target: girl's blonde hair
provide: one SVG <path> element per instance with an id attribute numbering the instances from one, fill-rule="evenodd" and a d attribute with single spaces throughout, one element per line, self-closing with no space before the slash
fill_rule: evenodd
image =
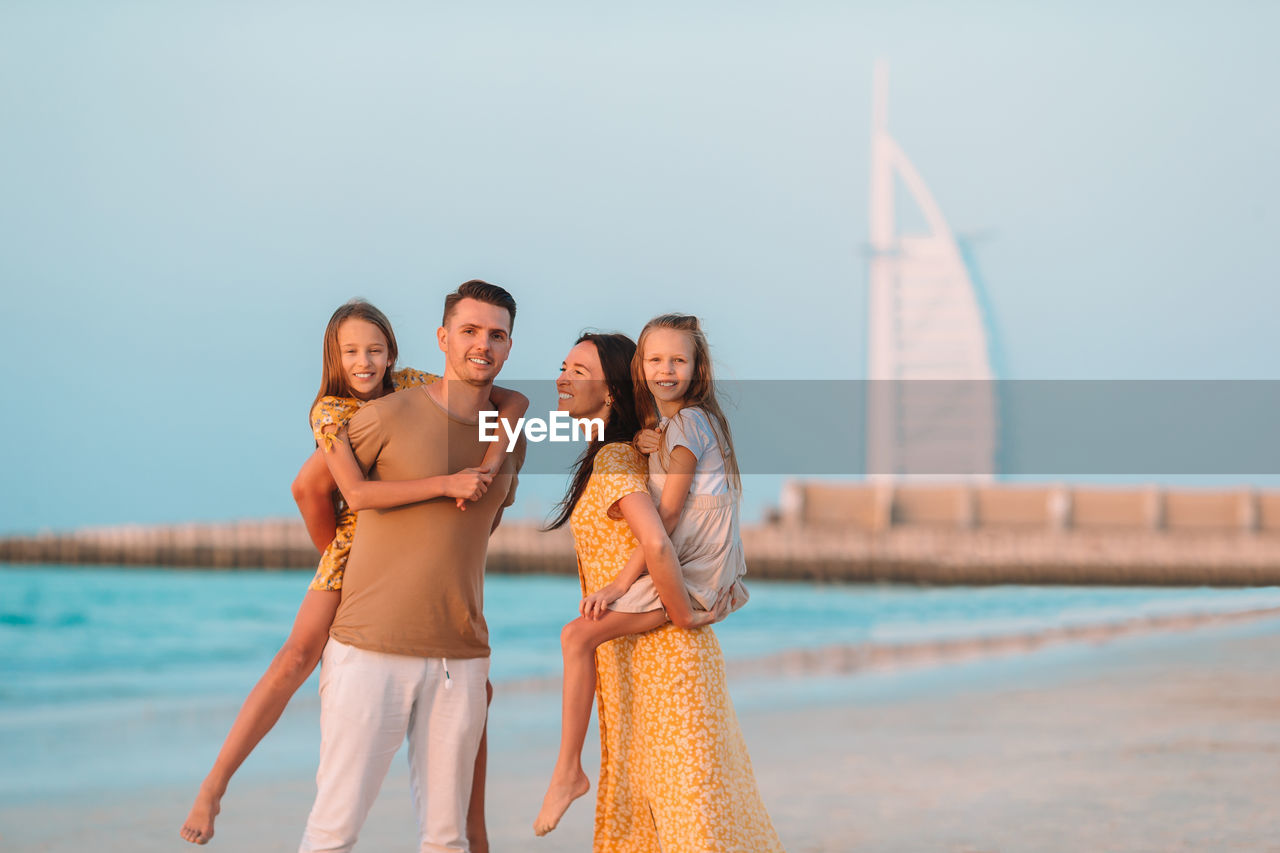
<path id="1" fill-rule="evenodd" d="M 387 394 L 395 390 L 392 376 L 399 350 L 389 321 L 383 312 L 364 299 L 352 299 L 338 308 L 331 317 L 325 330 L 323 340 L 323 361 L 321 385 L 312 406 L 326 396 L 347 397 L 356 396 L 342 367 L 342 357 L 338 341 L 338 330 L 347 319 L 360 319 L 371 323 L 378 327 L 386 339 L 388 348 L 388 363 L 382 379 L 382 387 Z"/>
<path id="2" fill-rule="evenodd" d="M 699 407 L 710 417 L 724 462 L 727 477 L 734 490 L 741 491 L 741 477 L 730 429 L 716 392 L 709 344 L 696 316 L 672 313 L 655 317 L 645 325 L 638 339 L 636 352 L 631 365 L 632 380 L 636 390 L 636 407 L 642 429 L 656 429 L 659 423 L 659 414 L 656 403 L 646 381 L 643 363 L 647 337 L 654 329 L 668 329 L 688 334 L 693 344 L 694 352 L 693 376 L 680 408 Z M 665 450 L 660 446 L 659 451 L 665 468 L 668 463 Z"/>

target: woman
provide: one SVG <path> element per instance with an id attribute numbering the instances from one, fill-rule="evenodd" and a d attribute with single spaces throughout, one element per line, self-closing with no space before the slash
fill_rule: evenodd
<path id="1" fill-rule="evenodd" d="M 612 581 L 637 546 L 643 548 L 648 569 L 672 623 L 641 635 L 626 636 L 602 645 L 596 652 L 597 692 L 602 761 L 597 797 L 594 850 L 598 853 L 646 853 L 650 851 L 778 851 L 783 850 L 760 799 L 744 741 L 726 689 L 723 656 L 709 623 L 724 615 L 726 601 L 711 613 L 693 610 L 669 539 L 647 488 L 648 464 L 629 443 L 639 428 L 630 373 L 635 344 L 623 335 L 584 334 L 567 356 L 557 383 L 561 408 L 576 418 L 601 418 L 606 422 L 605 441 L 591 443 L 575 467 L 570 487 L 551 528 L 572 525 L 584 596 Z M 574 642 L 569 631 L 563 641 Z"/>

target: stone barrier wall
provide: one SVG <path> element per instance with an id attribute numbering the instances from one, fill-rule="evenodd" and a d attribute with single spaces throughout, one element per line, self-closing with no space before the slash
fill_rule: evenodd
<path id="1" fill-rule="evenodd" d="M 1255 586 L 1280 584 L 1280 507 L 1265 494 L 1249 500 L 1240 493 L 1197 493 L 1190 499 L 1135 490 L 1116 499 L 1097 498 L 1093 490 L 1083 492 L 1084 518 L 1074 517 L 1057 488 L 1021 488 L 1015 496 L 1000 488 L 963 489 L 938 487 L 911 493 L 899 518 L 916 519 L 893 523 L 888 489 L 861 489 L 848 496 L 826 483 L 813 496 L 829 497 L 809 524 L 782 515 L 772 523 L 743 527 L 750 579 L 787 579 L 841 582 L 905 582 L 947 584 L 1126 584 Z M 148 527 L 134 526 L 0 539 L 0 561 L 16 563 L 86 564 L 256 570 L 313 568 L 319 558 L 301 523 L 292 519 Z M 575 574 L 576 564 L 568 529 L 547 533 L 531 522 L 505 522 L 491 539 L 488 570 L 500 573 Z M 833 506 L 848 507 L 853 514 L 842 519 L 830 511 Z"/>
<path id="2" fill-rule="evenodd" d="M 818 528 L 836 526 L 875 532 L 901 527 L 932 527 L 969 529 L 1014 527 L 1065 530 L 1241 531 L 1280 533 L 1280 493 L 1242 489 L 1110 488 L 1092 486 L 940 483 L 932 484 L 874 482 L 842 484 L 800 481 L 786 484 L 777 520 L 783 525 Z"/>

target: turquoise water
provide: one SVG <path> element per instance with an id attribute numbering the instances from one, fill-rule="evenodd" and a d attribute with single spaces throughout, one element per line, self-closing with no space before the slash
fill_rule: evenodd
<path id="1" fill-rule="evenodd" d="M 240 695 L 250 686 L 287 635 L 310 572 L 221 572 L 107 568 L 41 568 L 0 566 L 0 641 L 9 652 L 0 658 L 0 721 L 22 713 L 73 712 L 78 706 L 130 700 Z M 749 605 L 715 628 L 728 658 L 754 657 L 785 649 L 876 641 L 897 643 L 1034 631 L 1067 624 L 1097 624 L 1162 613 L 1213 612 L 1280 606 L 1280 589 L 1201 589 L 1062 587 L 961 587 L 927 588 L 899 585 L 820 585 L 809 583 L 755 582 Z M 491 576 L 486 583 L 486 609 L 493 647 L 492 676 L 495 682 L 559 675 L 559 627 L 577 614 L 578 582 L 571 577 Z"/>
<path id="2" fill-rule="evenodd" d="M 73 568 L 0 566 L 0 706 L 0 797 L 40 796 L 133 784 L 197 780 L 207 768 L 238 706 L 287 635 L 311 572 L 219 572 L 81 567 Z M 832 586 L 807 583 L 755 582 L 749 605 L 715 628 L 728 659 L 749 658 L 789 649 L 870 642 L 898 643 L 1033 632 L 1061 625 L 1110 623 L 1156 614 L 1220 612 L 1280 606 L 1280 589 L 1172 589 L 1152 588 Z M 486 582 L 486 608 L 493 650 L 492 677 L 495 684 L 559 676 L 559 626 L 577 614 L 578 582 L 572 577 L 492 576 Z M 285 772 L 314 764 L 317 737 L 314 676 L 246 767 L 249 773 Z"/>

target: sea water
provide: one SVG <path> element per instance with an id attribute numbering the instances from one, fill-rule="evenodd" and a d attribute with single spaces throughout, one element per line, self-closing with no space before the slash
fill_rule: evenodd
<path id="1" fill-rule="evenodd" d="M 0 799 L 7 801 L 107 787 L 197 781 L 207 769 L 240 703 L 286 637 L 309 579 L 310 572 L 227 572 L 109 567 L 0 567 Z M 750 604 L 715 628 L 728 660 L 753 658 L 791 649 L 874 642 L 904 644 L 1043 631 L 1054 627 L 1113 623 L 1154 615 L 1221 613 L 1280 606 L 1280 588 L 1228 589 L 1072 587 L 920 587 L 904 585 L 838 585 L 753 581 Z M 491 677 L 495 684 L 555 681 L 560 672 L 559 629 L 576 614 L 580 593 L 576 577 L 497 576 L 487 578 L 485 596 L 492 651 Z M 248 773 L 291 772 L 314 761 L 317 747 L 315 676 L 300 691 L 281 723 L 245 766 Z"/>

